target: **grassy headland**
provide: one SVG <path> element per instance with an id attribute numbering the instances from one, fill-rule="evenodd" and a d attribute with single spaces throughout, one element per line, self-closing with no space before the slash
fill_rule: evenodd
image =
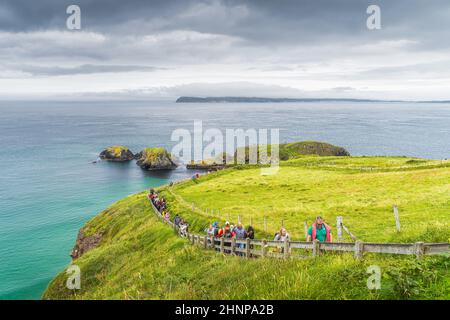
<path id="1" fill-rule="evenodd" d="M 450 298 L 449 256 L 426 257 L 421 262 L 410 256 L 401 256 L 366 254 L 362 261 L 355 260 L 350 253 L 327 253 L 313 259 L 298 260 L 250 259 L 226 256 L 191 246 L 186 240 L 178 238 L 173 230 L 156 220 L 144 192 L 121 200 L 87 223 L 85 229 L 86 234 L 103 233 L 101 244 L 74 261 L 81 269 L 82 290 L 76 291 L 65 289 L 67 275 L 63 272 L 52 281 L 43 297 L 49 299 L 279 299 L 359 299 Z M 278 175 L 262 176 L 258 166 L 240 166 L 162 189 L 163 196 L 167 198 L 171 212 L 180 214 L 191 224 L 191 231 L 201 232 L 212 220 L 236 222 L 238 214 L 246 226 L 252 218 L 257 238 L 271 238 L 283 220 L 293 240 L 303 240 L 303 224 L 306 219 L 309 223 L 320 213 L 334 228 L 336 215 L 342 215 L 346 226 L 361 240 L 379 242 L 449 242 L 450 182 L 450 162 L 398 157 L 302 157 L 281 163 Z M 366 269 L 370 265 L 379 265 L 382 271 L 382 288 L 377 291 L 368 290 Z M 397 234 L 392 213 L 392 204 L 399 206 L 402 231 Z M 263 230 L 263 216 L 267 217 L 267 234 Z"/>

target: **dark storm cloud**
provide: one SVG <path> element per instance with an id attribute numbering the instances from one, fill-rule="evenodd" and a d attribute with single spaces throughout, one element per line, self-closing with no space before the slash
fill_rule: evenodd
<path id="1" fill-rule="evenodd" d="M 158 1 L 132 0 L 82 0 L 78 1 L 44 0 L 33 2 L 26 0 L 5 0 L 0 5 L 0 30 L 13 31 L 29 31 L 55 28 L 64 30 L 66 17 L 65 8 L 71 4 L 77 4 L 82 8 L 83 28 L 104 33 L 131 34 L 149 33 L 160 30 L 166 31 L 183 29 L 206 33 L 214 33 L 239 37 L 254 43 L 270 44 L 291 43 L 302 41 L 314 42 L 353 39 L 360 37 L 366 37 L 374 39 L 396 37 L 407 37 L 420 38 L 427 44 L 443 45 L 442 37 L 450 33 L 450 0 L 411 0 L 407 1 L 369 0 L 328 1 L 322 0 L 256 0 L 248 1 L 226 0 L 199 1 L 187 0 Z M 382 10 L 383 28 L 381 32 L 369 32 L 365 26 L 366 14 L 365 10 L 369 4 L 379 4 Z"/>

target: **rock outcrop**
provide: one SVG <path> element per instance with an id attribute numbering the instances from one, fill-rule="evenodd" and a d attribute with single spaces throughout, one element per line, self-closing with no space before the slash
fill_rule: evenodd
<path id="1" fill-rule="evenodd" d="M 283 149 L 283 153 L 288 154 L 289 158 L 294 157 L 298 155 L 307 155 L 330 156 L 350 156 L 350 154 L 345 148 L 333 145 L 328 143 L 315 141 L 305 141 L 301 142 L 297 142 L 280 145 L 280 150 Z"/>
<path id="2" fill-rule="evenodd" d="M 178 166 L 173 160 L 171 155 L 163 148 L 146 148 L 134 156 L 137 160 L 136 164 L 145 170 L 169 170 L 174 169 Z"/>
<path id="3" fill-rule="evenodd" d="M 126 147 L 122 146 L 112 146 L 102 151 L 99 155 L 100 159 L 108 161 L 117 162 L 124 162 L 133 160 L 135 157 L 133 153 Z"/>
<path id="4" fill-rule="evenodd" d="M 283 161 L 309 155 L 326 156 L 350 156 L 350 153 L 344 148 L 323 142 L 313 141 L 303 141 L 301 142 L 297 142 L 281 144 L 279 146 L 279 160 Z M 257 158 L 257 163 L 262 164 L 266 164 L 270 163 L 272 149 L 272 145 L 257 145 L 259 146 L 245 147 L 241 147 L 237 149 L 234 155 L 234 160 L 238 159 L 238 152 L 240 152 L 240 156 L 245 160 L 240 160 L 239 163 L 245 162 L 247 165 L 250 161 L 250 150 L 257 153 L 252 156 Z M 252 159 L 252 164 L 253 162 L 255 159 Z"/>
<path id="5" fill-rule="evenodd" d="M 70 255 L 72 258 L 74 260 L 82 256 L 83 254 L 96 247 L 100 244 L 103 235 L 100 231 L 92 235 L 86 236 L 83 229 L 81 229 L 78 234 L 77 238 L 76 243 Z"/>

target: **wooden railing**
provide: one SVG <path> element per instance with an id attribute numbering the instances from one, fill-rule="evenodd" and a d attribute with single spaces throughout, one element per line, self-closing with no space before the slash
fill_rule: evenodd
<path id="1" fill-rule="evenodd" d="M 248 258 L 253 257 L 294 258 L 305 258 L 305 251 L 312 251 L 312 257 L 319 255 L 321 251 L 336 251 L 353 252 L 356 259 L 362 259 L 364 252 L 371 253 L 398 254 L 407 255 L 414 255 L 419 259 L 426 255 L 445 254 L 450 252 L 449 247 L 449 243 L 429 243 L 417 242 L 412 244 L 396 243 L 367 243 L 359 240 L 353 243 L 335 242 L 331 243 L 321 242 L 315 240 L 311 242 L 297 241 L 277 241 L 250 239 L 240 240 L 233 238 L 215 238 L 204 235 L 193 234 L 188 232 L 182 234 L 179 229 L 173 222 L 166 220 L 156 208 L 151 201 L 149 201 L 155 214 L 165 223 L 174 229 L 179 235 L 188 239 L 193 245 L 197 245 L 207 249 L 212 249 L 225 254 L 240 255 Z M 273 252 L 270 248 L 274 248 Z"/>

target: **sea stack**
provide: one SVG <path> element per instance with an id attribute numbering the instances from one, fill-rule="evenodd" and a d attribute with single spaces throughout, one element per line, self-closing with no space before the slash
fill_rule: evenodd
<path id="1" fill-rule="evenodd" d="M 137 160 L 136 164 L 145 170 L 168 170 L 175 169 L 177 166 L 172 157 L 170 153 L 163 148 L 146 148 L 134 156 Z"/>
<path id="2" fill-rule="evenodd" d="M 135 156 L 134 155 L 127 147 L 123 146 L 111 146 L 100 153 L 99 157 L 103 160 L 115 162 L 124 162 L 133 160 Z"/>

